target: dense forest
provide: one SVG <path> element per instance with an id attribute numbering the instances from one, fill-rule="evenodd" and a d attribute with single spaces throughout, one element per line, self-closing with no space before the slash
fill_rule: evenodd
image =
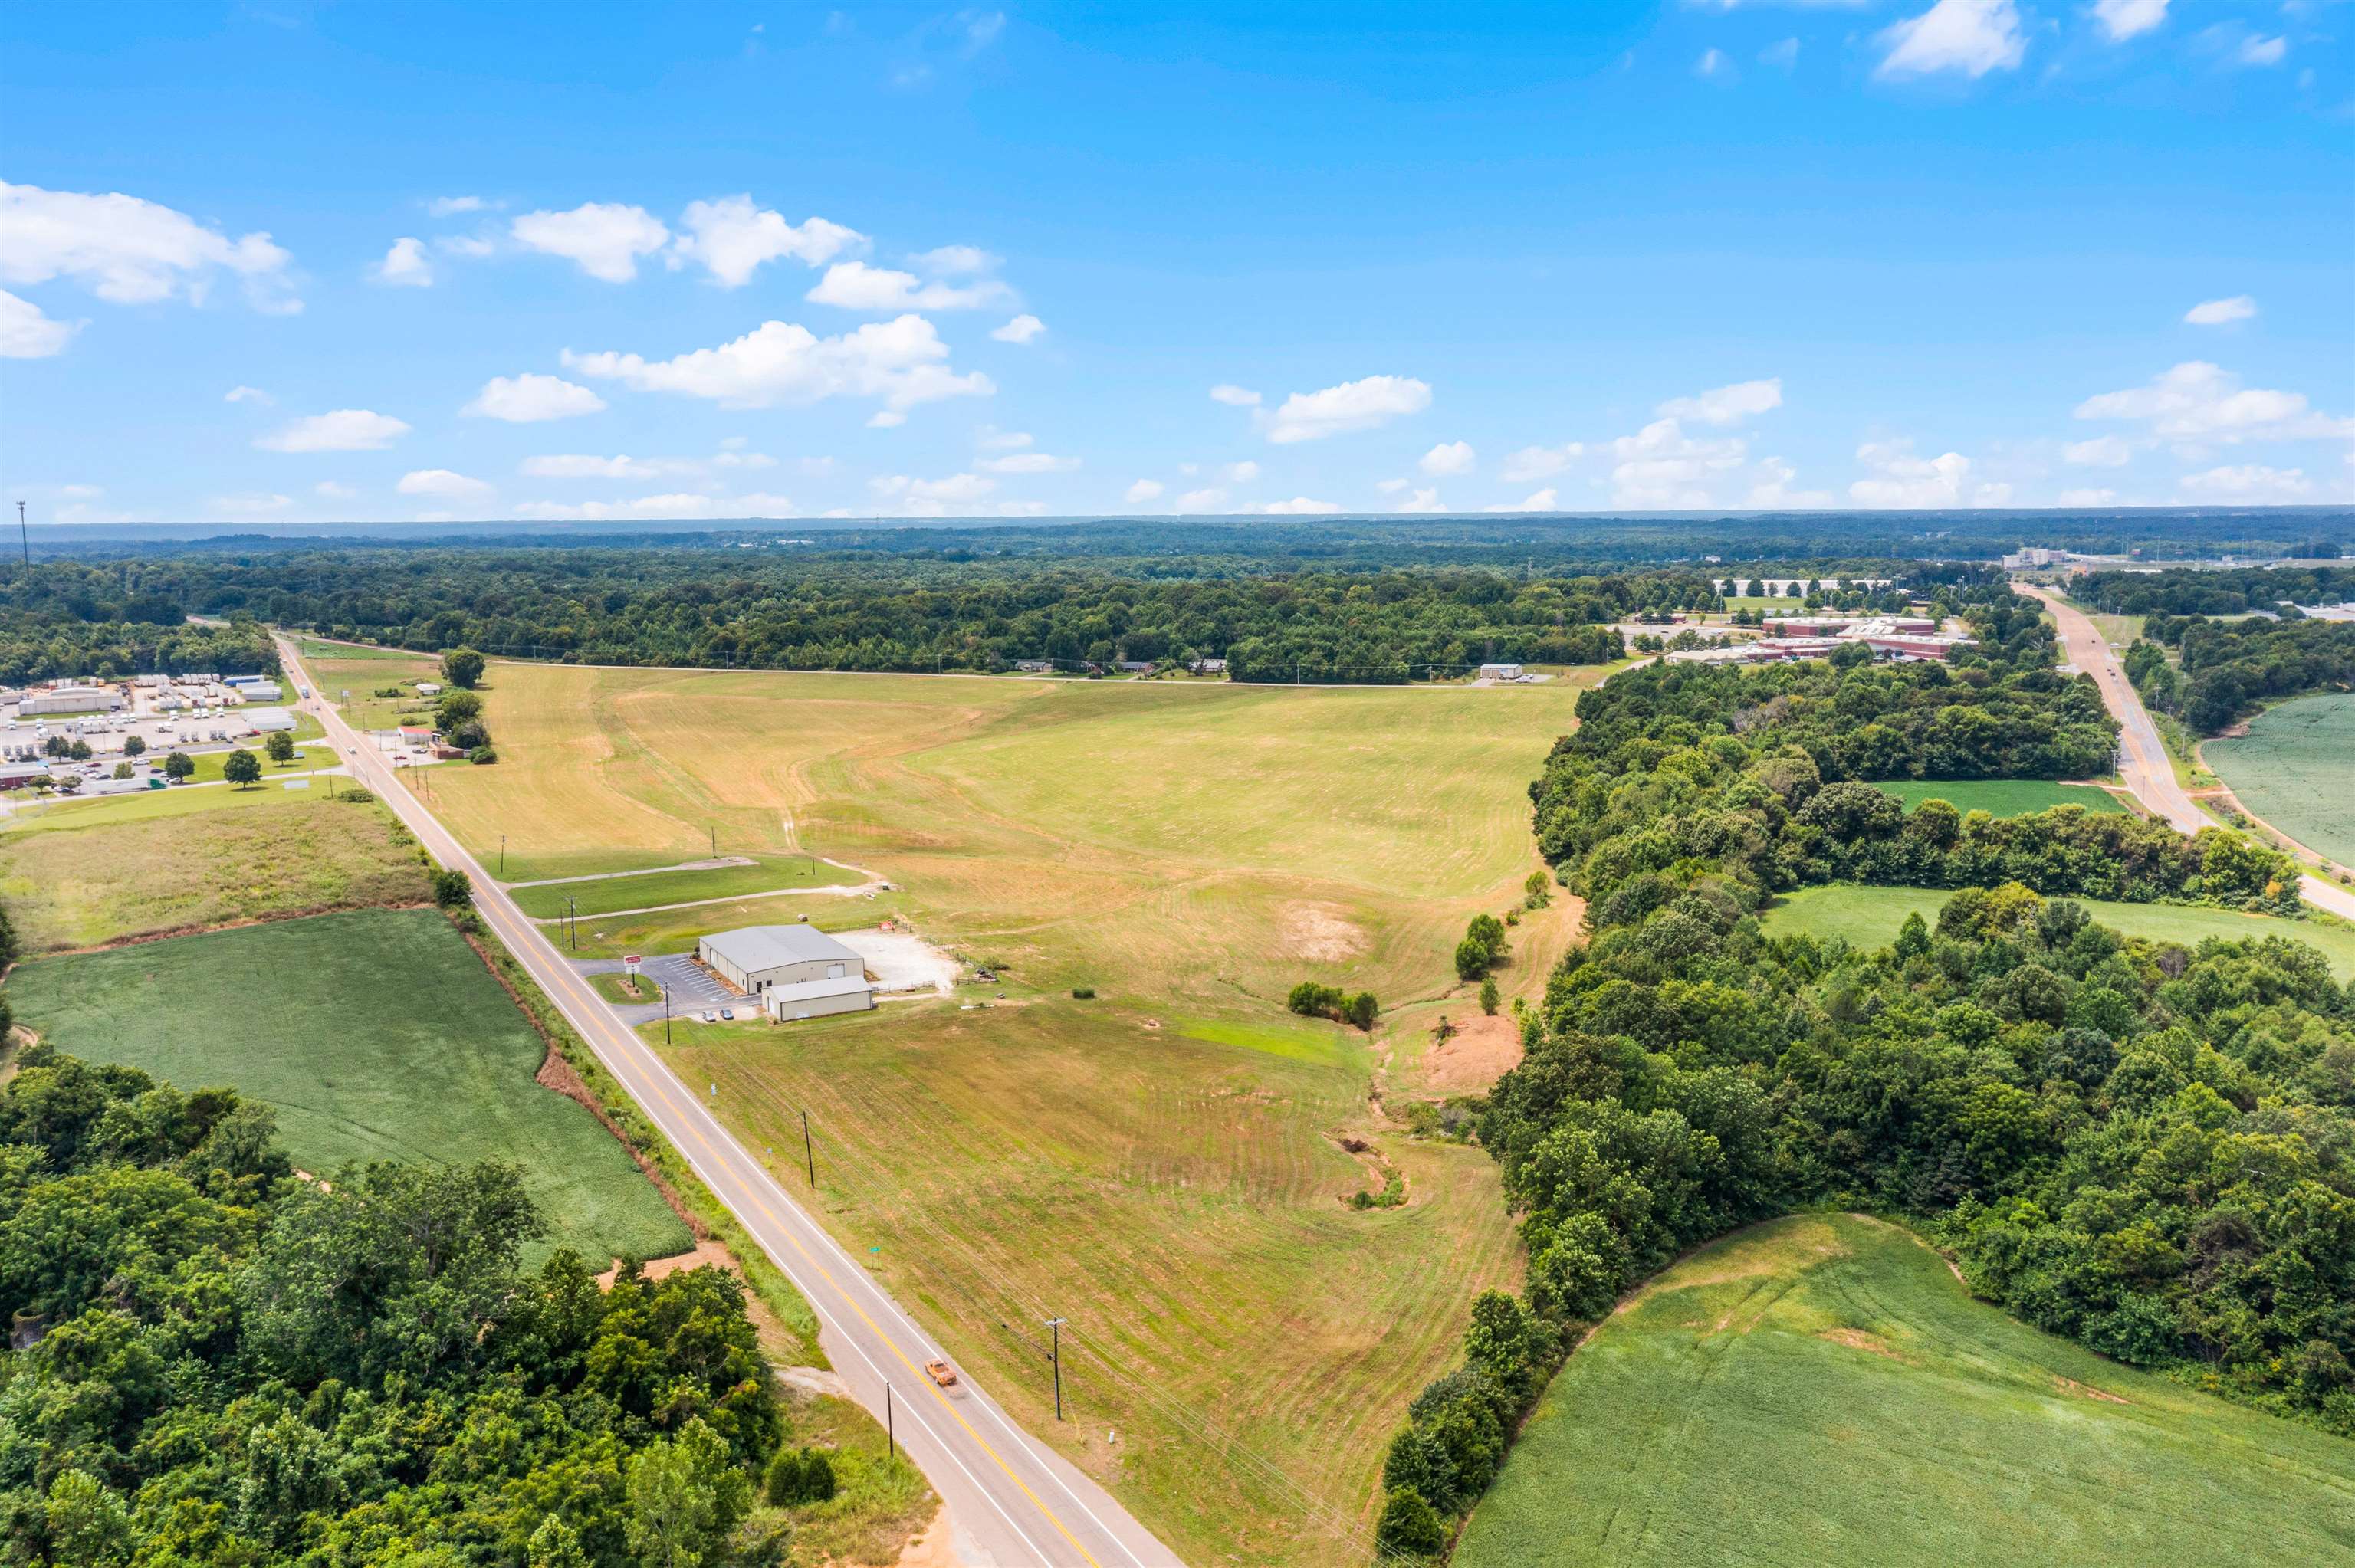
<path id="1" fill-rule="evenodd" d="M 874 670 L 1004 670 L 1021 661 L 1178 662 L 1222 657 L 1238 679 L 1398 680 L 1489 661 L 1593 662 L 1618 656 L 1619 638 L 1603 622 L 1641 611 L 1718 606 L 1711 579 L 1691 573 L 1528 577 L 1498 570 L 1452 568 L 1142 578 L 1088 568 L 913 571 L 896 567 L 821 567 L 783 557 L 714 574 L 708 556 L 581 550 L 502 555 L 449 551 L 264 557 L 252 563 L 172 560 L 114 567 L 51 564 L 14 590 L 25 613 L 9 617 L 0 651 L 37 672 L 53 658 L 109 637 L 140 646 L 155 630 L 123 618 L 132 604 L 164 604 L 433 652 L 463 643 L 493 654 L 613 663 Z"/>
<path id="2" fill-rule="evenodd" d="M 2107 771 L 2116 733 L 2090 680 L 2054 673 L 2049 629 L 1993 593 L 1970 608 L 1983 647 L 1958 664 L 1874 665 L 1854 656 L 1746 670 L 1665 664 L 1626 673 L 1579 700 L 1580 728 L 1557 743 L 1532 790 L 1539 845 L 1568 886 L 1590 898 L 1589 921 L 1598 927 L 1636 921 L 1670 898 L 1682 872 L 1700 862 L 1749 908 L 1774 892 L 1833 880 L 1960 888 L 2016 880 L 2041 892 L 2130 900 L 2187 900 L 2286 913 L 2296 909 L 2298 879 L 2286 858 L 2216 829 L 2187 840 L 2162 821 L 2065 807 L 2009 820 L 1960 812 L 1944 800 L 1925 800 L 1910 812 L 1870 779 L 2088 777 Z"/>
<path id="3" fill-rule="evenodd" d="M 2275 611 L 2286 604 L 2317 606 L 2355 599 L 2355 567 L 2179 570 L 2160 572 L 2110 570 L 2091 572 L 2070 584 L 2071 597 L 2105 612 L 2117 614 L 2189 616 L 2232 616 L 2254 610 Z"/>
<path id="4" fill-rule="evenodd" d="M 2178 716 L 2197 734 L 2213 734 L 2258 710 L 2264 703 L 2305 693 L 2347 689 L 2355 683 L 2355 623 L 2305 619 L 2220 620 L 2154 614 L 2146 623 L 2144 637 L 2127 649 L 2121 665 L 2149 707 Z M 2179 662 L 2169 662 L 2161 649 L 2175 647 Z"/>
<path id="5" fill-rule="evenodd" d="M 610 1290 L 569 1250 L 526 1272 L 518 1260 L 545 1229 L 511 1166 L 368 1166 L 318 1184 L 296 1177 L 274 1145 L 272 1113 L 225 1088 L 184 1092 L 131 1068 L 92 1066 L 42 1045 L 28 1047 L 0 1095 L 0 1315 L 17 1346 L 0 1357 L 0 1559 L 30 1566 L 233 1568 L 298 1561 L 313 1568 L 441 1568 L 495 1563 L 530 1568 L 771 1562 L 782 1517 L 755 1506 L 765 1466 L 799 1486 L 809 1458 L 794 1448 L 734 1277 L 704 1267 L 649 1281 L 627 1265 Z"/>
<path id="6" fill-rule="evenodd" d="M 2295 911 L 2296 876 L 2284 858 L 2214 830 L 2188 842 L 2162 824 L 2065 808 L 2001 822 L 1931 800 L 1909 813 L 1870 778 L 2055 776 L 2105 768 L 2115 735 L 2088 681 L 2053 673 L 2051 632 L 1990 588 L 1969 607 L 1983 644 L 1956 668 L 1826 662 L 1744 672 L 1673 665 L 1624 674 L 1580 701 L 1581 729 L 1558 743 L 1532 792 L 1540 847 L 1587 904 L 1588 943 L 1568 954 L 1523 1023 L 1524 1057 L 1477 1108 L 1476 1136 L 1500 1162 L 1530 1259 L 1525 1299 L 1491 1292 L 1476 1306 L 1461 1366 L 1422 1391 L 1388 1456 L 1380 1541 L 1391 1552 L 1433 1553 L 1496 1473 L 1513 1429 L 1578 1330 L 1681 1250 L 1751 1219 L 1822 1203 L 1906 1215 L 1955 1252 L 1974 1289 L 2036 1325 L 2223 1393 L 2355 1436 L 2355 998 L 2312 948 L 2276 938 L 2185 947 L 2122 938 L 2039 890 Z M 1933 925 L 1914 916 L 1877 952 L 1763 932 L 1755 914 L 1774 889 L 1838 879 L 1957 886 Z"/>
<path id="7" fill-rule="evenodd" d="M 2199 1386 L 2355 1436 L 2355 1003 L 2313 948 L 2276 938 L 2182 947 L 2126 938 L 2017 885 L 1957 893 L 1932 927 L 1916 915 L 1878 952 L 1762 935 L 1753 917 L 1723 891 L 1698 882 L 1669 904 L 1572 953 L 1525 1027 L 1526 1059 L 1497 1085 L 1477 1124 L 1482 1143 L 1499 1160 L 1530 1258 L 1526 1303 L 1485 1299 L 1466 1336 L 1466 1366 L 1426 1388 L 1388 1457 L 1385 1541 L 1426 1551 L 1441 1520 L 1476 1501 L 1500 1463 L 1508 1434 L 1578 1324 L 1604 1316 L 1622 1290 L 1691 1245 L 1753 1218 L 1817 1204 L 1908 1215 L 1955 1252 L 1972 1287 L 2028 1321 L 2134 1365 L 2176 1371 Z"/>
<path id="8" fill-rule="evenodd" d="M 0 614 L 0 686 L 76 675 L 112 680 L 144 673 L 201 672 L 223 674 L 278 673 L 276 650 L 263 629 L 249 621 L 218 627 L 186 624 L 176 609 L 144 604 L 145 614 L 124 618 L 117 607 L 88 604 L 89 618 L 60 607 L 37 611 Z"/>

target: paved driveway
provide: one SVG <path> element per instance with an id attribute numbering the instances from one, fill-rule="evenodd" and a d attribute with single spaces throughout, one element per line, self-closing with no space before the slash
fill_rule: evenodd
<path id="1" fill-rule="evenodd" d="M 692 1015 L 707 1009 L 735 1007 L 742 1016 L 747 1009 L 758 1012 L 758 1001 L 740 995 L 695 962 L 691 955 L 681 954 L 646 958 L 642 964 L 642 975 L 655 981 L 668 1000 L 672 1017 Z M 659 1020 L 665 1016 L 662 1001 L 645 1004 L 613 1004 L 617 1014 L 631 1026 Z M 572 959 L 574 969 L 584 974 L 623 973 L 624 967 L 620 959 Z"/>

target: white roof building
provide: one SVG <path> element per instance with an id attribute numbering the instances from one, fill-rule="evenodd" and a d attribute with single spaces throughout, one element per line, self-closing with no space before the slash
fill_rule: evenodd
<path id="1" fill-rule="evenodd" d="M 813 981 L 854 980 L 865 986 L 865 962 L 857 951 L 805 923 L 745 927 L 704 937 L 698 944 L 697 958 L 724 980 L 748 995 L 758 995 L 778 986 Z"/>
<path id="2" fill-rule="evenodd" d="M 760 993 L 762 1009 L 773 1022 L 785 1022 L 872 1009 L 875 1005 L 873 987 L 862 978 L 842 977 L 770 985 Z"/>

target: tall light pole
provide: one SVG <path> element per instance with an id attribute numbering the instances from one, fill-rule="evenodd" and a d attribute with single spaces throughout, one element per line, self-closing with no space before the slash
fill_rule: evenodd
<path id="1" fill-rule="evenodd" d="M 19 499 L 16 503 L 20 516 L 20 545 L 23 554 L 23 563 L 26 573 L 29 576 L 29 553 L 28 534 L 26 523 L 26 503 Z"/>

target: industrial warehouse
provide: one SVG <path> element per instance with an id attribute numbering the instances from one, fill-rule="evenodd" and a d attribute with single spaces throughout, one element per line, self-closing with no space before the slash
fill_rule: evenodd
<path id="1" fill-rule="evenodd" d="M 759 1000 L 773 1022 L 868 1010 L 874 1006 L 874 988 L 866 976 L 865 960 L 856 950 L 806 924 L 749 927 L 703 937 L 698 944 L 697 959 L 736 990 Z"/>

